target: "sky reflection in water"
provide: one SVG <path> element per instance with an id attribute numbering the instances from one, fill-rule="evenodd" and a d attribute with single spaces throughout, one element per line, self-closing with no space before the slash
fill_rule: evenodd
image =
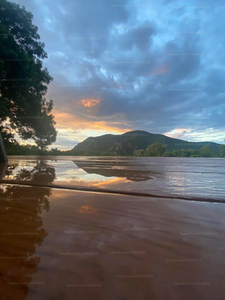
<path id="1" fill-rule="evenodd" d="M 51 177 L 53 171 L 55 174 L 51 184 L 83 187 L 93 187 L 102 189 L 106 189 L 130 191 L 150 193 L 158 195 L 177 194 L 185 196 L 208 197 L 212 198 L 225 199 L 225 190 L 224 186 L 225 170 L 225 159 L 179 158 L 157 158 L 103 157 L 62 157 L 33 158 L 23 157 L 11 157 L 9 161 L 7 169 L 4 176 L 4 180 L 23 180 L 35 183 L 47 183 L 43 176 L 44 173 L 48 174 L 47 178 Z M 26 173 L 31 174 L 26 177 Z"/>

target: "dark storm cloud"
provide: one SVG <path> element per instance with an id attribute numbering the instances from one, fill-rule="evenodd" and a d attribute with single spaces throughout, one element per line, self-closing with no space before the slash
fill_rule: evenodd
<path id="1" fill-rule="evenodd" d="M 142 129 L 160 133 L 167 132 L 176 128 L 185 128 L 200 129 L 215 128 L 224 131 L 225 127 L 224 117 L 225 109 L 224 98 L 225 90 L 223 82 L 225 73 L 224 66 L 225 59 L 223 29 L 224 25 L 223 12 L 224 5 L 222 1 L 197 1 L 164 1 L 131 3 L 127 1 L 105 0 L 86 1 L 70 0 L 63 1 L 57 0 L 44 1 L 38 0 L 32 2 L 23 0 L 17 0 L 18 3 L 29 7 L 34 16 L 34 22 L 38 25 L 41 37 L 45 43 L 48 54 L 48 59 L 45 63 L 54 79 L 49 88 L 48 96 L 54 100 L 57 112 L 67 113 L 85 121 L 105 121 L 112 125 L 113 120 L 122 124 L 116 125 L 123 129 L 125 121 L 131 129 Z M 97 105 L 89 106 L 82 105 L 82 99 L 94 99 L 99 101 Z"/>

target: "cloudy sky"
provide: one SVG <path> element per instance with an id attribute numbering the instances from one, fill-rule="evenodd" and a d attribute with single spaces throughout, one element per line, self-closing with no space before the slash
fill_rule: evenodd
<path id="1" fill-rule="evenodd" d="M 225 5 L 223 0 L 192 1 L 148 0 L 133 1 L 119 0 L 19 0 L 13 1 L 25 7 L 34 14 L 34 24 L 38 26 L 41 39 L 44 43 L 48 57 L 44 62 L 54 80 L 49 86 L 47 98 L 54 100 L 54 113 L 57 124 L 58 136 L 57 141 L 53 146 L 62 149 L 69 149 L 89 136 L 96 136 L 108 133 L 120 134 L 130 130 L 139 129 L 192 141 L 212 141 L 224 143 L 225 135 L 225 72 L 224 29 L 225 25 L 224 12 Z"/>

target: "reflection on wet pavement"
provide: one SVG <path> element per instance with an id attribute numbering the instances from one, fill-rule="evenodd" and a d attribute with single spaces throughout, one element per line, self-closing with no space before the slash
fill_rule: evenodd
<path id="1" fill-rule="evenodd" d="M 97 213 L 97 209 L 95 209 L 95 208 L 88 205 L 86 205 L 82 206 L 79 210 L 79 213 Z"/>
<path id="2" fill-rule="evenodd" d="M 11 184 L 0 183 L 0 299 L 32 300 L 91 299 L 144 299 L 162 300 L 166 299 L 201 300 L 223 300 L 225 292 L 224 282 L 225 274 L 225 263 L 224 256 L 225 238 L 224 203 L 217 204 L 183 201 L 153 197 L 143 197 L 72 191 L 57 189 L 54 184 L 77 186 L 94 186 L 100 189 L 108 188 L 118 190 L 154 191 L 162 194 L 175 193 L 209 195 L 215 195 L 220 199 L 224 199 L 224 168 L 224 160 L 180 160 L 177 164 L 174 160 L 119 158 L 89 159 L 51 158 L 15 158 L 10 158 L 8 165 L 0 165 L 0 178 L 11 181 Z M 24 184 L 16 185 L 15 182 L 30 183 L 30 187 Z M 41 186 L 33 186 L 37 182 Z M 47 184 L 50 187 L 40 187 Z"/>
<path id="3" fill-rule="evenodd" d="M 225 289 L 224 285 L 225 267 L 224 255 L 225 237 L 224 204 L 211 204 L 168 200 L 103 194 L 97 194 L 64 190 L 22 186 L 17 187 L 2 184 L 1 189 L 0 214 L 0 237 L 1 241 L 0 254 L 0 299 L 35 300 L 43 299 L 47 300 L 76 299 L 80 300 L 97 299 L 101 300 L 110 299 L 144 299 L 163 300 L 167 299 L 200 300 L 223 300 Z M 200 283 L 193 286 L 178 286 L 182 283 L 186 284 Z"/>
<path id="4" fill-rule="evenodd" d="M 0 274 L 4 275 L 0 281 L 1 299 L 25 299 L 28 290 L 28 286 L 32 281 L 32 277 L 37 271 L 37 266 L 40 261 L 40 256 L 36 255 L 36 248 L 41 245 L 48 234 L 43 227 L 43 222 L 41 216 L 43 211 L 48 212 L 50 208 L 49 201 L 49 197 L 51 193 L 50 189 L 39 187 L 35 188 L 35 194 L 32 187 L 26 187 L 14 185 L 0 185 L 0 239 L 1 243 L 0 252 Z M 17 180 L 26 180 L 30 181 L 38 179 L 41 182 L 46 182 L 50 183 L 54 181 L 55 177 L 55 169 L 41 161 L 31 170 L 20 169 L 14 176 Z M 19 164 L 10 164 L 5 172 L 5 177 L 11 177 L 14 172 L 17 168 Z"/>

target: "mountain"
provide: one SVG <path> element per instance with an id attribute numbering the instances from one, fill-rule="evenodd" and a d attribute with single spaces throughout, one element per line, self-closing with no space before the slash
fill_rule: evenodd
<path id="1" fill-rule="evenodd" d="M 77 155 L 111 155 L 126 156 L 133 155 L 134 150 L 141 149 L 145 149 L 151 144 L 155 142 L 159 142 L 167 146 L 167 151 L 171 151 L 181 149 L 201 149 L 204 145 L 208 145 L 218 152 L 221 145 L 216 143 L 210 142 L 190 142 L 178 139 L 171 138 L 160 134 L 153 134 L 145 131 L 135 130 L 137 131 L 132 131 L 119 135 L 108 134 L 97 137 L 90 137 L 86 139 L 82 142 L 78 144 L 71 150 L 70 149 L 70 154 Z"/>

